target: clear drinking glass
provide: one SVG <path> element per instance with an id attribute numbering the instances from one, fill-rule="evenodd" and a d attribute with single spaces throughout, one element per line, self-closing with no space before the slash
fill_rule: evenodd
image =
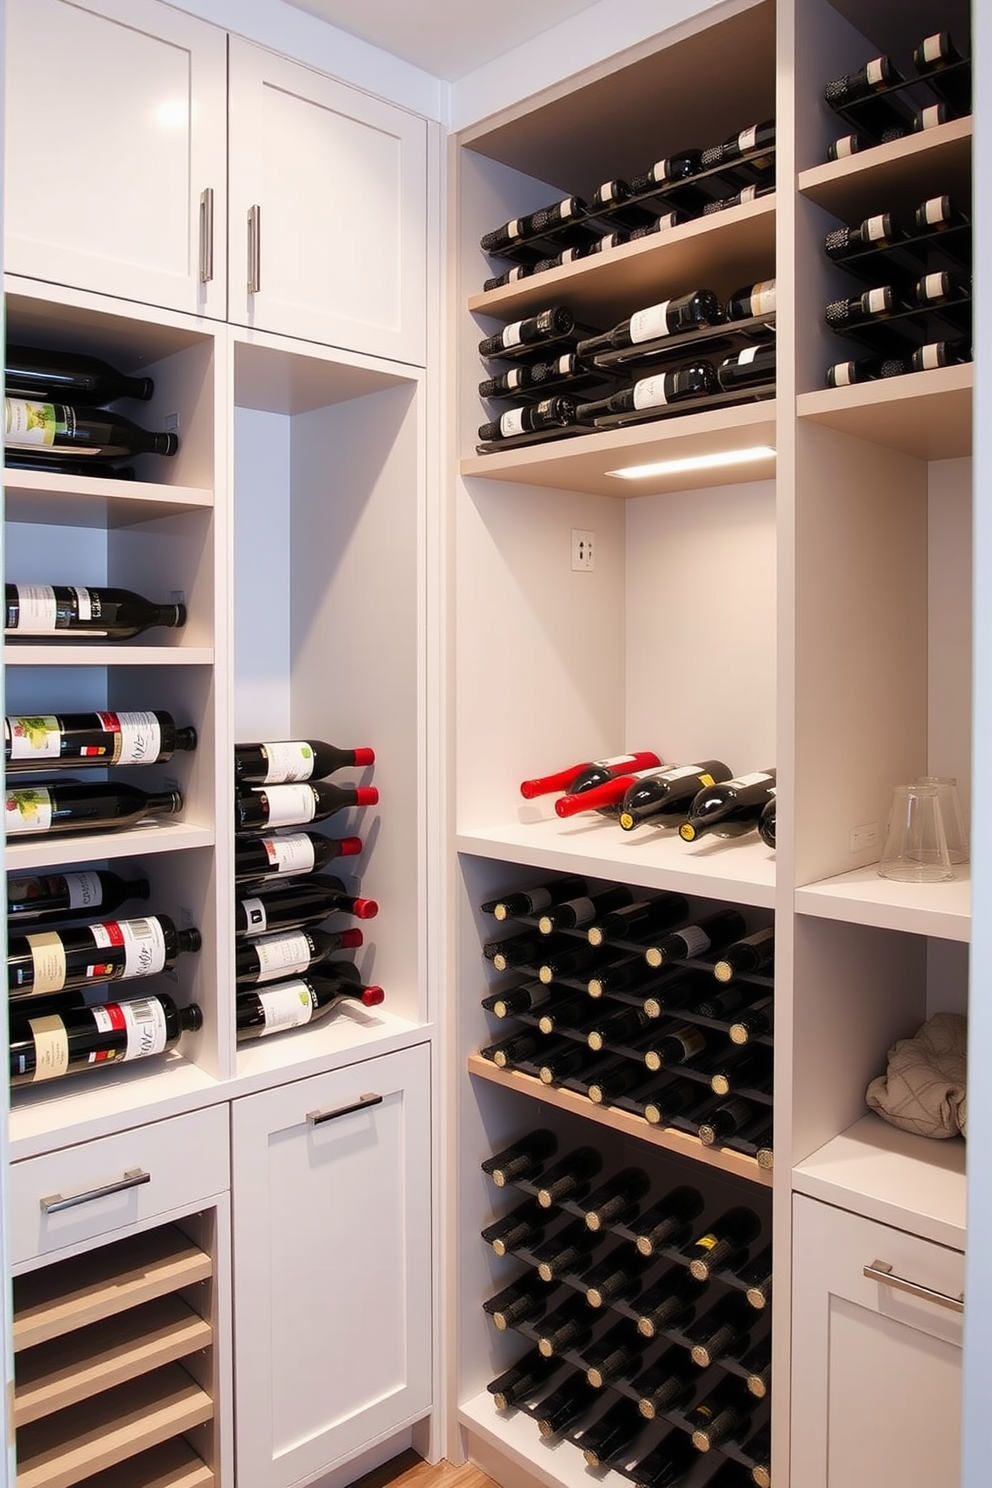
<path id="1" fill-rule="evenodd" d="M 952 864 L 962 864 L 969 862 L 969 847 L 967 826 L 964 817 L 956 777 L 919 776 L 916 783 L 935 786 L 938 794 L 949 857 Z"/>
<path id="2" fill-rule="evenodd" d="M 884 847 L 877 871 L 880 876 L 902 882 L 921 883 L 945 881 L 954 878 L 944 827 L 939 793 L 935 784 L 917 784 L 895 786 L 886 831 Z"/>

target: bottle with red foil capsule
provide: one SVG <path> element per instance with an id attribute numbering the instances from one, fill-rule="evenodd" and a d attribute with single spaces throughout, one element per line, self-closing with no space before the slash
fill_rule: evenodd
<path id="1" fill-rule="evenodd" d="M 279 784 L 325 778 L 343 768 L 371 766 L 376 758 L 372 748 L 342 749 L 320 740 L 241 742 L 235 745 L 235 779 L 238 784 Z"/>
<path id="2" fill-rule="evenodd" d="M 276 981 L 307 972 L 309 968 L 324 962 L 337 950 L 357 948 L 363 944 L 363 932 L 357 927 L 331 933 L 310 926 L 298 929 L 242 942 L 236 947 L 235 960 L 236 982 L 240 985 L 255 985 Z"/>
<path id="3" fill-rule="evenodd" d="M 380 797 L 376 787 L 341 787 L 331 784 L 305 781 L 267 786 L 242 786 L 237 788 L 235 803 L 235 831 L 258 831 L 276 827 L 302 825 L 321 820 L 349 807 L 376 805 Z"/>
<path id="4" fill-rule="evenodd" d="M 335 1011 L 340 1004 L 349 1000 L 369 1009 L 385 1001 L 382 987 L 363 983 L 356 968 L 348 962 L 333 962 L 312 967 L 304 976 L 275 984 L 263 990 L 239 989 L 236 999 L 237 1040 L 241 1042 L 263 1037 L 316 1021 Z"/>
<path id="5" fill-rule="evenodd" d="M 196 749 L 196 731 L 191 727 L 177 728 L 171 713 L 159 711 L 138 712 L 100 712 L 56 715 L 6 716 L 4 720 L 5 760 L 8 774 L 59 769 L 119 765 L 148 765 L 170 760 L 176 751 L 191 751 Z"/>
<path id="6" fill-rule="evenodd" d="M 259 936 L 319 922 L 334 912 L 349 913 L 362 920 L 373 918 L 378 912 L 377 901 L 348 894 L 341 880 L 331 875 L 264 889 L 256 895 L 237 898 L 235 905 L 235 935 L 240 938 Z"/>
<path id="7" fill-rule="evenodd" d="M 364 850 L 362 840 L 355 836 L 333 840 L 315 832 L 301 831 L 258 836 L 238 836 L 235 842 L 235 882 L 240 883 L 276 879 L 311 873 L 325 866 L 336 857 L 358 855 Z"/>
<path id="8" fill-rule="evenodd" d="M 183 1032 L 194 1031 L 202 1026 L 202 1011 L 195 1003 L 181 1008 L 167 994 L 162 993 L 126 1002 L 67 1008 L 41 1016 L 31 1016 L 28 1005 L 11 1012 L 10 1026 L 9 1069 L 12 1086 L 50 1080 L 79 1071 L 94 1070 L 163 1053 L 177 1044 Z"/>
<path id="9" fill-rule="evenodd" d="M 599 784 L 615 775 L 628 773 L 635 770 L 659 767 L 662 762 L 654 752 L 640 751 L 576 764 L 547 776 L 523 781 L 520 787 L 520 794 L 526 799 L 557 792 L 573 792 L 586 786 Z"/>
<path id="10" fill-rule="evenodd" d="M 604 781 L 586 785 L 575 783 L 569 792 L 559 797 L 555 803 L 556 814 L 565 820 L 581 812 L 595 812 L 613 819 L 618 817 L 626 794 L 645 776 L 654 773 L 653 769 L 645 769 L 614 776 Z"/>
<path id="11" fill-rule="evenodd" d="M 8 945 L 8 987 L 11 998 L 41 996 L 103 982 L 150 976 L 172 969 L 179 954 L 198 951 L 202 942 L 198 929 L 177 929 L 170 917 L 159 914 L 135 919 L 101 922 L 73 929 L 48 930 L 10 937 Z"/>

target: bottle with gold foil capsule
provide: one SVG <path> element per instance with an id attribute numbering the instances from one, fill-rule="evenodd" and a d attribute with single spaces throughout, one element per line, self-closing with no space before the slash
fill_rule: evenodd
<path id="1" fill-rule="evenodd" d="M 596 1231 L 625 1222 L 636 1213 L 640 1201 L 651 1187 L 648 1174 L 640 1167 L 628 1166 L 613 1175 L 590 1195 L 585 1202 L 585 1222 L 589 1229 Z"/>
<path id="2" fill-rule="evenodd" d="M 601 946 L 610 942 L 638 942 L 648 935 L 664 931 L 686 918 L 689 912 L 688 901 L 680 894 L 664 891 L 647 899 L 642 899 L 603 915 L 586 930 L 590 945 Z"/>
<path id="3" fill-rule="evenodd" d="M 562 1435 L 575 1423 L 579 1421 L 599 1403 L 599 1397 L 587 1379 L 580 1375 L 572 1375 L 541 1401 L 535 1415 L 540 1436 L 546 1440 Z"/>
<path id="4" fill-rule="evenodd" d="M 496 1255 L 504 1257 L 523 1247 L 532 1250 L 544 1240 L 547 1226 L 553 1215 L 539 1207 L 532 1196 L 508 1213 L 484 1228 L 481 1233 L 482 1240 L 490 1245 Z"/>
<path id="5" fill-rule="evenodd" d="M 581 1450 L 587 1466 L 594 1468 L 606 1468 L 622 1456 L 643 1425 L 639 1415 L 636 1402 L 626 1397 L 620 1397 L 602 1414 L 595 1419 L 583 1424 L 572 1433 L 570 1439 Z"/>
<path id="6" fill-rule="evenodd" d="M 489 1176 L 497 1187 L 502 1187 L 523 1181 L 531 1181 L 540 1174 L 544 1164 L 557 1152 L 558 1142 L 554 1134 L 548 1129 L 540 1128 L 530 1133 L 510 1146 L 484 1160 L 481 1165 L 482 1172 Z"/>
<path id="7" fill-rule="evenodd" d="M 749 1393 L 757 1399 L 765 1399 L 769 1394 L 771 1378 L 771 1340 L 769 1335 L 758 1342 L 740 1360 L 742 1368 L 746 1371 L 745 1380 Z"/>
<path id="8" fill-rule="evenodd" d="M 643 1373 L 634 1379 L 632 1386 L 637 1398 L 637 1409 L 643 1419 L 652 1421 L 684 1406 L 693 1395 L 699 1379 L 689 1368 L 686 1350 L 680 1345 L 672 1345 Z"/>
<path id="9" fill-rule="evenodd" d="M 521 916 L 530 916 L 540 914 L 553 907 L 586 893 L 588 888 L 586 879 L 576 875 L 564 875 L 533 886 L 526 890 L 516 891 L 503 895 L 494 901 L 491 912 L 496 919 L 501 922 Z"/>
<path id="10" fill-rule="evenodd" d="M 495 1044 L 486 1046 L 480 1049 L 480 1055 L 501 1069 L 513 1069 L 526 1062 L 530 1062 L 541 1055 L 544 1042 L 538 1033 L 529 1030 Z"/>
<path id="11" fill-rule="evenodd" d="M 587 992 L 590 997 L 598 998 L 620 992 L 638 994 L 656 984 L 658 974 L 646 965 L 641 956 L 625 954 L 622 958 L 597 969 L 587 982 Z"/>
<path id="12" fill-rule="evenodd" d="M 556 997 L 552 998 L 538 1010 L 539 1021 L 538 1025 L 541 1032 L 546 1035 L 562 1029 L 568 1029 L 574 1033 L 582 1033 L 586 1026 L 595 1015 L 595 1008 L 586 994 L 564 990 Z"/>
<path id="13" fill-rule="evenodd" d="M 670 1126 L 679 1115 L 688 1118 L 701 1104 L 701 1087 L 694 1080 L 674 1078 L 659 1082 L 654 1089 L 644 1091 L 639 1097 L 642 1113 L 646 1121 L 653 1126 Z"/>
<path id="14" fill-rule="evenodd" d="M 708 1281 L 714 1273 L 733 1264 L 759 1234 L 762 1225 L 758 1215 L 747 1206 L 733 1206 L 695 1237 L 684 1252 L 690 1273 L 697 1281 Z"/>
<path id="15" fill-rule="evenodd" d="M 708 1147 L 724 1144 L 732 1138 L 741 1136 L 752 1126 L 760 1114 L 761 1108 L 754 1103 L 740 1096 L 733 1095 L 723 1098 L 719 1098 L 703 1112 L 697 1128 L 700 1143 Z"/>
<path id="16" fill-rule="evenodd" d="M 739 974 L 762 975 L 771 975 L 774 965 L 774 929 L 768 926 L 732 943 L 724 949 L 714 966 L 714 974 L 718 981 L 726 984 Z"/>
<path id="17" fill-rule="evenodd" d="M 643 1257 L 626 1240 L 615 1246 L 584 1275 L 586 1302 L 593 1308 L 609 1307 L 620 1301 L 630 1305 L 640 1295 L 645 1277 L 653 1265 L 652 1259 Z"/>
<path id="18" fill-rule="evenodd" d="M 718 1063 L 710 1067 L 710 1085 L 715 1094 L 724 1096 L 742 1088 L 771 1092 L 772 1066 L 772 1051 L 768 1046 L 760 1045 L 731 1046 L 718 1052 Z"/>
<path id="19" fill-rule="evenodd" d="M 673 1488 L 684 1483 L 696 1456 L 688 1437 L 680 1429 L 672 1428 L 667 1435 L 634 1464 L 625 1465 L 625 1473 L 631 1480 L 635 1488 Z"/>
<path id="20" fill-rule="evenodd" d="M 646 1338 L 658 1337 L 670 1328 L 687 1326 L 695 1316 L 696 1309 L 705 1296 L 705 1288 L 680 1266 L 672 1266 L 666 1270 L 658 1280 L 637 1299 L 636 1306 L 638 1331 Z"/>
<path id="21" fill-rule="evenodd" d="M 546 1357 L 559 1356 L 569 1350 L 580 1352 L 591 1337 L 593 1313 L 581 1295 L 573 1293 L 567 1300 L 537 1323 L 535 1329 L 539 1351 Z"/>
<path id="22" fill-rule="evenodd" d="M 523 1280 L 506 1287 L 483 1303 L 483 1310 L 489 1317 L 498 1331 L 506 1331 L 526 1322 L 532 1323 L 541 1318 L 547 1307 L 548 1295 L 537 1279 L 527 1274 Z"/>
<path id="23" fill-rule="evenodd" d="M 694 969 L 682 970 L 671 968 L 653 973 L 655 979 L 650 990 L 646 989 L 642 1006 L 645 1016 L 652 1020 L 677 1013 L 683 1009 L 696 1009 L 698 1003 L 712 984 L 711 979 Z"/>
<path id="24" fill-rule="evenodd" d="M 574 898 L 549 908 L 540 915 L 538 927 L 542 934 L 548 935 L 557 930 L 565 930 L 585 927 L 595 921 L 603 914 L 633 904 L 636 892 L 623 885 L 616 885 L 594 893 Z"/>
<path id="25" fill-rule="evenodd" d="M 772 1285 L 772 1248 L 769 1244 L 758 1254 L 737 1270 L 738 1279 L 745 1290 L 745 1296 L 750 1306 L 757 1311 L 765 1310 L 771 1297 Z"/>
<path id="26" fill-rule="evenodd" d="M 628 1227 L 634 1235 L 637 1251 L 644 1256 L 652 1256 L 667 1248 L 680 1244 L 688 1236 L 690 1224 L 702 1213 L 704 1202 L 701 1193 L 691 1185 L 681 1185 L 671 1190 L 652 1206 L 630 1221 Z"/>
<path id="27" fill-rule="evenodd" d="M 770 1426 L 764 1426 L 755 1435 L 744 1442 L 742 1453 L 751 1462 L 750 1479 L 756 1488 L 771 1488 L 771 1474 L 770 1470 L 771 1452 L 771 1443 Z"/>
<path id="28" fill-rule="evenodd" d="M 586 1379 L 593 1388 L 600 1389 L 628 1380 L 643 1368 L 645 1343 L 632 1320 L 623 1318 L 585 1349 Z"/>
<path id="29" fill-rule="evenodd" d="M 755 1159 L 760 1169 L 770 1172 L 774 1166 L 773 1131 L 773 1119 L 770 1113 L 768 1118 L 758 1131 L 749 1133 L 749 1139 L 755 1147 Z"/>
<path id="30" fill-rule="evenodd" d="M 602 1242 L 602 1237 L 589 1231 L 581 1219 L 574 1219 L 554 1235 L 543 1240 L 533 1247 L 533 1256 L 538 1276 L 545 1284 L 556 1281 L 566 1274 L 581 1272 Z"/>
<path id="31" fill-rule="evenodd" d="M 610 947 L 597 948 L 574 938 L 563 937 L 559 943 L 553 937 L 547 939 L 543 948 L 537 953 L 538 977 L 545 984 L 564 978 L 583 978 L 595 976 L 599 969 L 614 965 L 622 957 L 621 953 Z"/>
<path id="32" fill-rule="evenodd" d="M 610 1004 L 599 1004 L 597 1008 L 597 1015 L 586 1036 L 588 1047 L 596 1052 L 620 1045 L 633 1045 L 651 1021 L 642 1009 L 632 1006 L 622 1006 L 603 1016 L 602 1008 L 608 1008 Z"/>
<path id="33" fill-rule="evenodd" d="M 641 1062 L 622 1056 L 616 1056 L 595 1072 L 586 1087 L 586 1094 L 591 1102 L 598 1105 L 612 1105 L 625 1095 L 630 1095 L 645 1083 L 644 1070 Z"/>
<path id="34" fill-rule="evenodd" d="M 538 982 L 530 982 L 491 994 L 482 1000 L 481 1005 L 485 1010 L 500 1019 L 508 1019 L 521 1014 L 538 1013 L 539 1009 L 550 1002 L 553 996 L 553 990 Z"/>
<path id="35" fill-rule="evenodd" d="M 774 769 L 766 769 L 714 784 L 701 790 L 690 804 L 686 820 L 680 825 L 679 832 L 684 841 L 691 843 L 711 832 L 723 837 L 737 837 L 755 829 L 763 807 L 775 788 L 776 774 Z"/>
<path id="36" fill-rule="evenodd" d="M 566 1037 L 555 1043 L 553 1048 L 542 1050 L 538 1067 L 539 1078 L 544 1085 L 556 1085 L 569 1078 L 581 1082 L 592 1076 L 601 1060 L 580 1042 Z"/>
<path id="37" fill-rule="evenodd" d="M 537 1195 L 539 1204 L 545 1209 L 567 1201 L 580 1202 L 590 1190 L 592 1180 L 601 1170 L 603 1162 L 602 1155 L 593 1147 L 586 1145 L 572 1150 L 541 1175 Z"/>
<path id="38" fill-rule="evenodd" d="M 644 954 L 647 964 L 659 970 L 674 960 L 689 960 L 711 953 L 739 936 L 745 930 L 745 922 L 739 911 L 730 908 L 702 917 L 694 923 L 682 926 L 645 947 Z"/>
<path id="39" fill-rule="evenodd" d="M 535 960 L 547 947 L 542 943 L 542 939 L 536 931 L 529 930 L 512 936 L 484 943 L 482 949 L 483 957 L 491 962 L 496 970 L 502 971 L 519 966 L 533 965 Z"/>
<path id="40" fill-rule="evenodd" d="M 698 763 L 683 765 L 647 773 L 629 786 L 623 797 L 618 818 L 622 829 L 630 831 L 649 820 L 653 825 L 677 827 L 686 815 L 684 810 L 701 789 L 732 777 L 732 770 L 721 761 L 711 760 Z"/>
<path id="41" fill-rule="evenodd" d="M 515 1364 L 488 1383 L 487 1388 L 497 1410 L 506 1411 L 518 1405 L 524 1405 L 540 1393 L 558 1368 L 558 1362 L 546 1360 L 535 1347 L 521 1357 Z"/>
<path id="42" fill-rule="evenodd" d="M 708 1046 L 706 1031 L 696 1024 L 683 1023 L 665 1027 L 650 1036 L 650 1041 L 644 1046 L 643 1055 L 647 1069 L 655 1072 L 692 1061 L 704 1053 Z"/>
<path id="43" fill-rule="evenodd" d="M 708 1395 L 694 1405 L 687 1413 L 687 1420 L 692 1432 L 691 1441 L 698 1452 L 705 1452 L 724 1443 L 745 1438 L 750 1429 L 754 1402 L 742 1381 L 733 1375 L 725 1375 Z"/>
<path id="44" fill-rule="evenodd" d="M 771 1035 L 774 1027 L 774 997 L 769 995 L 755 1000 L 737 1014 L 729 1030 L 730 1040 L 736 1044 L 745 1044 L 754 1038 Z"/>
<path id="45" fill-rule="evenodd" d="M 729 1357 L 738 1357 L 749 1347 L 751 1330 L 755 1322 L 755 1314 L 739 1292 L 726 1292 L 685 1330 L 690 1343 L 690 1356 L 694 1364 L 701 1369 L 706 1369 L 721 1359 Z"/>

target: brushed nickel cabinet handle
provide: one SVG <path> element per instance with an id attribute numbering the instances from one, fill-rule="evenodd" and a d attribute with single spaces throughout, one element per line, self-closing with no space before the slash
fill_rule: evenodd
<path id="1" fill-rule="evenodd" d="M 340 1107 L 325 1111 L 312 1111 L 307 1114 L 307 1122 L 312 1126 L 321 1125 L 350 1113 L 368 1108 L 382 1103 L 383 1096 L 376 1093 L 365 1093 L 355 1101 Z"/>
<path id="2" fill-rule="evenodd" d="M 200 231 L 200 252 L 199 275 L 201 283 L 209 283 L 214 278 L 214 193 L 213 188 L 208 187 L 201 193 L 199 221 Z"/>
<path id="3" fill-rule="evenodd" d="M 249 208 L 247 216 L 248 228 L 248 279 L 247 288 L 250 295 L 257 294 L 260 290 L 260 207 L 257 203 Z"/>
<path id="4" fill-rule="evenodd" d="M 895 1290 L 903 1291 L 958 1313 L 964 1313 L 964 1297 L 962 1292 L 957 1298 L 895 1274 L 890 1263 L 876 1259 L 869 1265 L 864 1266 L 863 1273 L 865 1278 L 876 1281 Z"/>
<path id="5" fill-rule="evenodd" d="M 45 1214 L 52 1214 L 88 1203 L 97 1199 L 149 1183 L 151 1179 L 151 1173 L 138 1169 L 126 1171 L 120 1180 L 89 1190 L 67 1196 L 56 1194 L 40 1199 L 40 1207 Z"/>

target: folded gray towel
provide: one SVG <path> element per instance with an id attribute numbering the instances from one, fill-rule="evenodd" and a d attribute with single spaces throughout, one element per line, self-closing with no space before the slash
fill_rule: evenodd
<path id="1" fill-rule="evenodd" d="M 900 1040 L 889 1050 L 887 1073 L 871 1081 L 866 1092 L 867 1105 L 882 1117 L 899 1128 L 928 1137 L 943 1138 L 966 1134 L 967 1019 L 959 1014 L 939 1013 L 927 1021 L 912 1038 Z"/>

